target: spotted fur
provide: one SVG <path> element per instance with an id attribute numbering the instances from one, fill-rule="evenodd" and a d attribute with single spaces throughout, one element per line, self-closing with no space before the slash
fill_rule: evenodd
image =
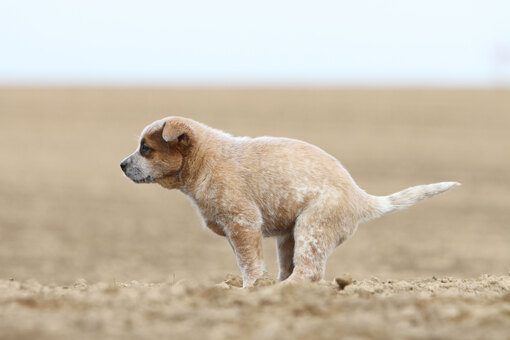
<path id="1" fill-rule="evenodd" d="M 206 226 L 215 233 L 225 237 L 233 249 L 243 277 L 243 286 L 251 286 L 263 274 L 262 237 L 277 236 L 279 279 L 288 283 L 309 280 L 315 281 L 323 278 L 327 259 L 336 247 L 354 234 L 359 223 L 378 217 L 390 212 L 406 208 L 421 200 L 445 191 L 459 183 L 446 182 L 410 188 L 392 195 L 379 197 L 370 195 L 361 190 L 339 161 L 317 147 L 301 141 L 287 138 L 263 137 L 254 138 L 235 137 L 192 120 L 180 117 L 169 117 L 150 124 L 143 131 L 139 140 L 152 150 L 145 154 L 141 154 L 140 148 L 122 162 L 121 166 L 127 176 L 136 182 L 155 182 L 168 189 L 178 189 L 187 195 L 196 206 Z"/>

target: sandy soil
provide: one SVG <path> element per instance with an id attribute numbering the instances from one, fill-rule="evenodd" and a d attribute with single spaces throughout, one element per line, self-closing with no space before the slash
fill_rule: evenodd
<path id="1" fill-rule="evenodd" d="M 204 338 L 317 338 L 510 339 L 510 256 L 509 203 L 510 91 L 332 90 L 221 90 L 108 89 L 1 89 L 0 94 L 0 334 L 0 339 L 19 338 Z M 464 186 L 406 210 L 363 225 L 352 239 L 337 250 L 329 260 L 325 283 L 292 287 L 272 285 L 276 268 L 274 240 L 264 242 L 269 277 L 252 290 L 238 289 L 239 277 L 226 273 L 239 273 L 227 242 L 202 228 L 193 207 L 182 194 L 164 190 L 154 185 L 134 185 L 121 176 L 119 161 L 134 150 L 140 129 L 153 120 L 172 114 L 186 115 L 237 135 L 276 135 L 302 139 L 318 145 L 342 161 L 362 188 L 373 194 L 388 194 L 412 185 L 458 179 Z M 341 290 L 334 279 L 349 272 L 354 281 Z"/>
<path id="2" fill-rule="evenodd" d="M 424 339 L 492 339 L 508 337 L 510 313 L 510 276 L 485 276 L 476 279 L 462 280 L 452 278 L 384 281 L 374 278 L 354 282 L 340 290 L 338 285 L 330 282 L 292 286 L 272 285 L 272 280 L 263 280 L 258 288 L 247 289 L 237 288 L 243 282 L 239 276 L 232 276 L 219 285 L 208 285 L 186 281 L 158 283 L 89 283 L 82 279 L 69 286 L 42 285 L 35 281 L 0 281 L 0 334 L 10 338 L 27 338 L 48 339 L 65 337 L 74 339 L 107 338 L 139 339 L 143 338 L 246 339 L 312 339 L 316 338 L 339 339 L 397 339 L 401 338 Z"/>

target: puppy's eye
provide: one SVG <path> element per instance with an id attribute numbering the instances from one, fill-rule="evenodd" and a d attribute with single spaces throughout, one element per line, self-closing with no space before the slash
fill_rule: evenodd
<path id="1" fill-rule="evenodd" d="M 145 156 L 149 154 L 152 150 L 151 148 L 144 144 L 141 144 L 140 149 L 140 153 Z"/>

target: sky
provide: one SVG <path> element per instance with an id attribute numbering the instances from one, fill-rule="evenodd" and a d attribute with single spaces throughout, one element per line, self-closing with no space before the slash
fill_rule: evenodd
<path id="1" fill-rule="evenodd" d="M 0 0 L 0 85 L 148 85 L 307 86 L 458 86 L 493 87 L 510 86 L 510 0 L 397 0 L 315 1 L 283 0 L 234 1 L 220 0 L 211 1 L 183 0 L 178 1 L 54 0 Z"/>

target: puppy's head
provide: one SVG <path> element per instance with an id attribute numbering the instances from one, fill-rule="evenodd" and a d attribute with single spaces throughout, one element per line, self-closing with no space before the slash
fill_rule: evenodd
<path id="1" fill-rule="evenodd" d="M 164 119 L 156 121 L 146 127 L 142 132 L 137 150 L 132 154 L 123 160 L 120 165 L 126 176 L 136 183 L 149 183 L 177 176 L 183 166 L 184 160 L 190 149 L 194 143 L 194 132 L 189 120 L 178 117 L 169 117 Z"/>

